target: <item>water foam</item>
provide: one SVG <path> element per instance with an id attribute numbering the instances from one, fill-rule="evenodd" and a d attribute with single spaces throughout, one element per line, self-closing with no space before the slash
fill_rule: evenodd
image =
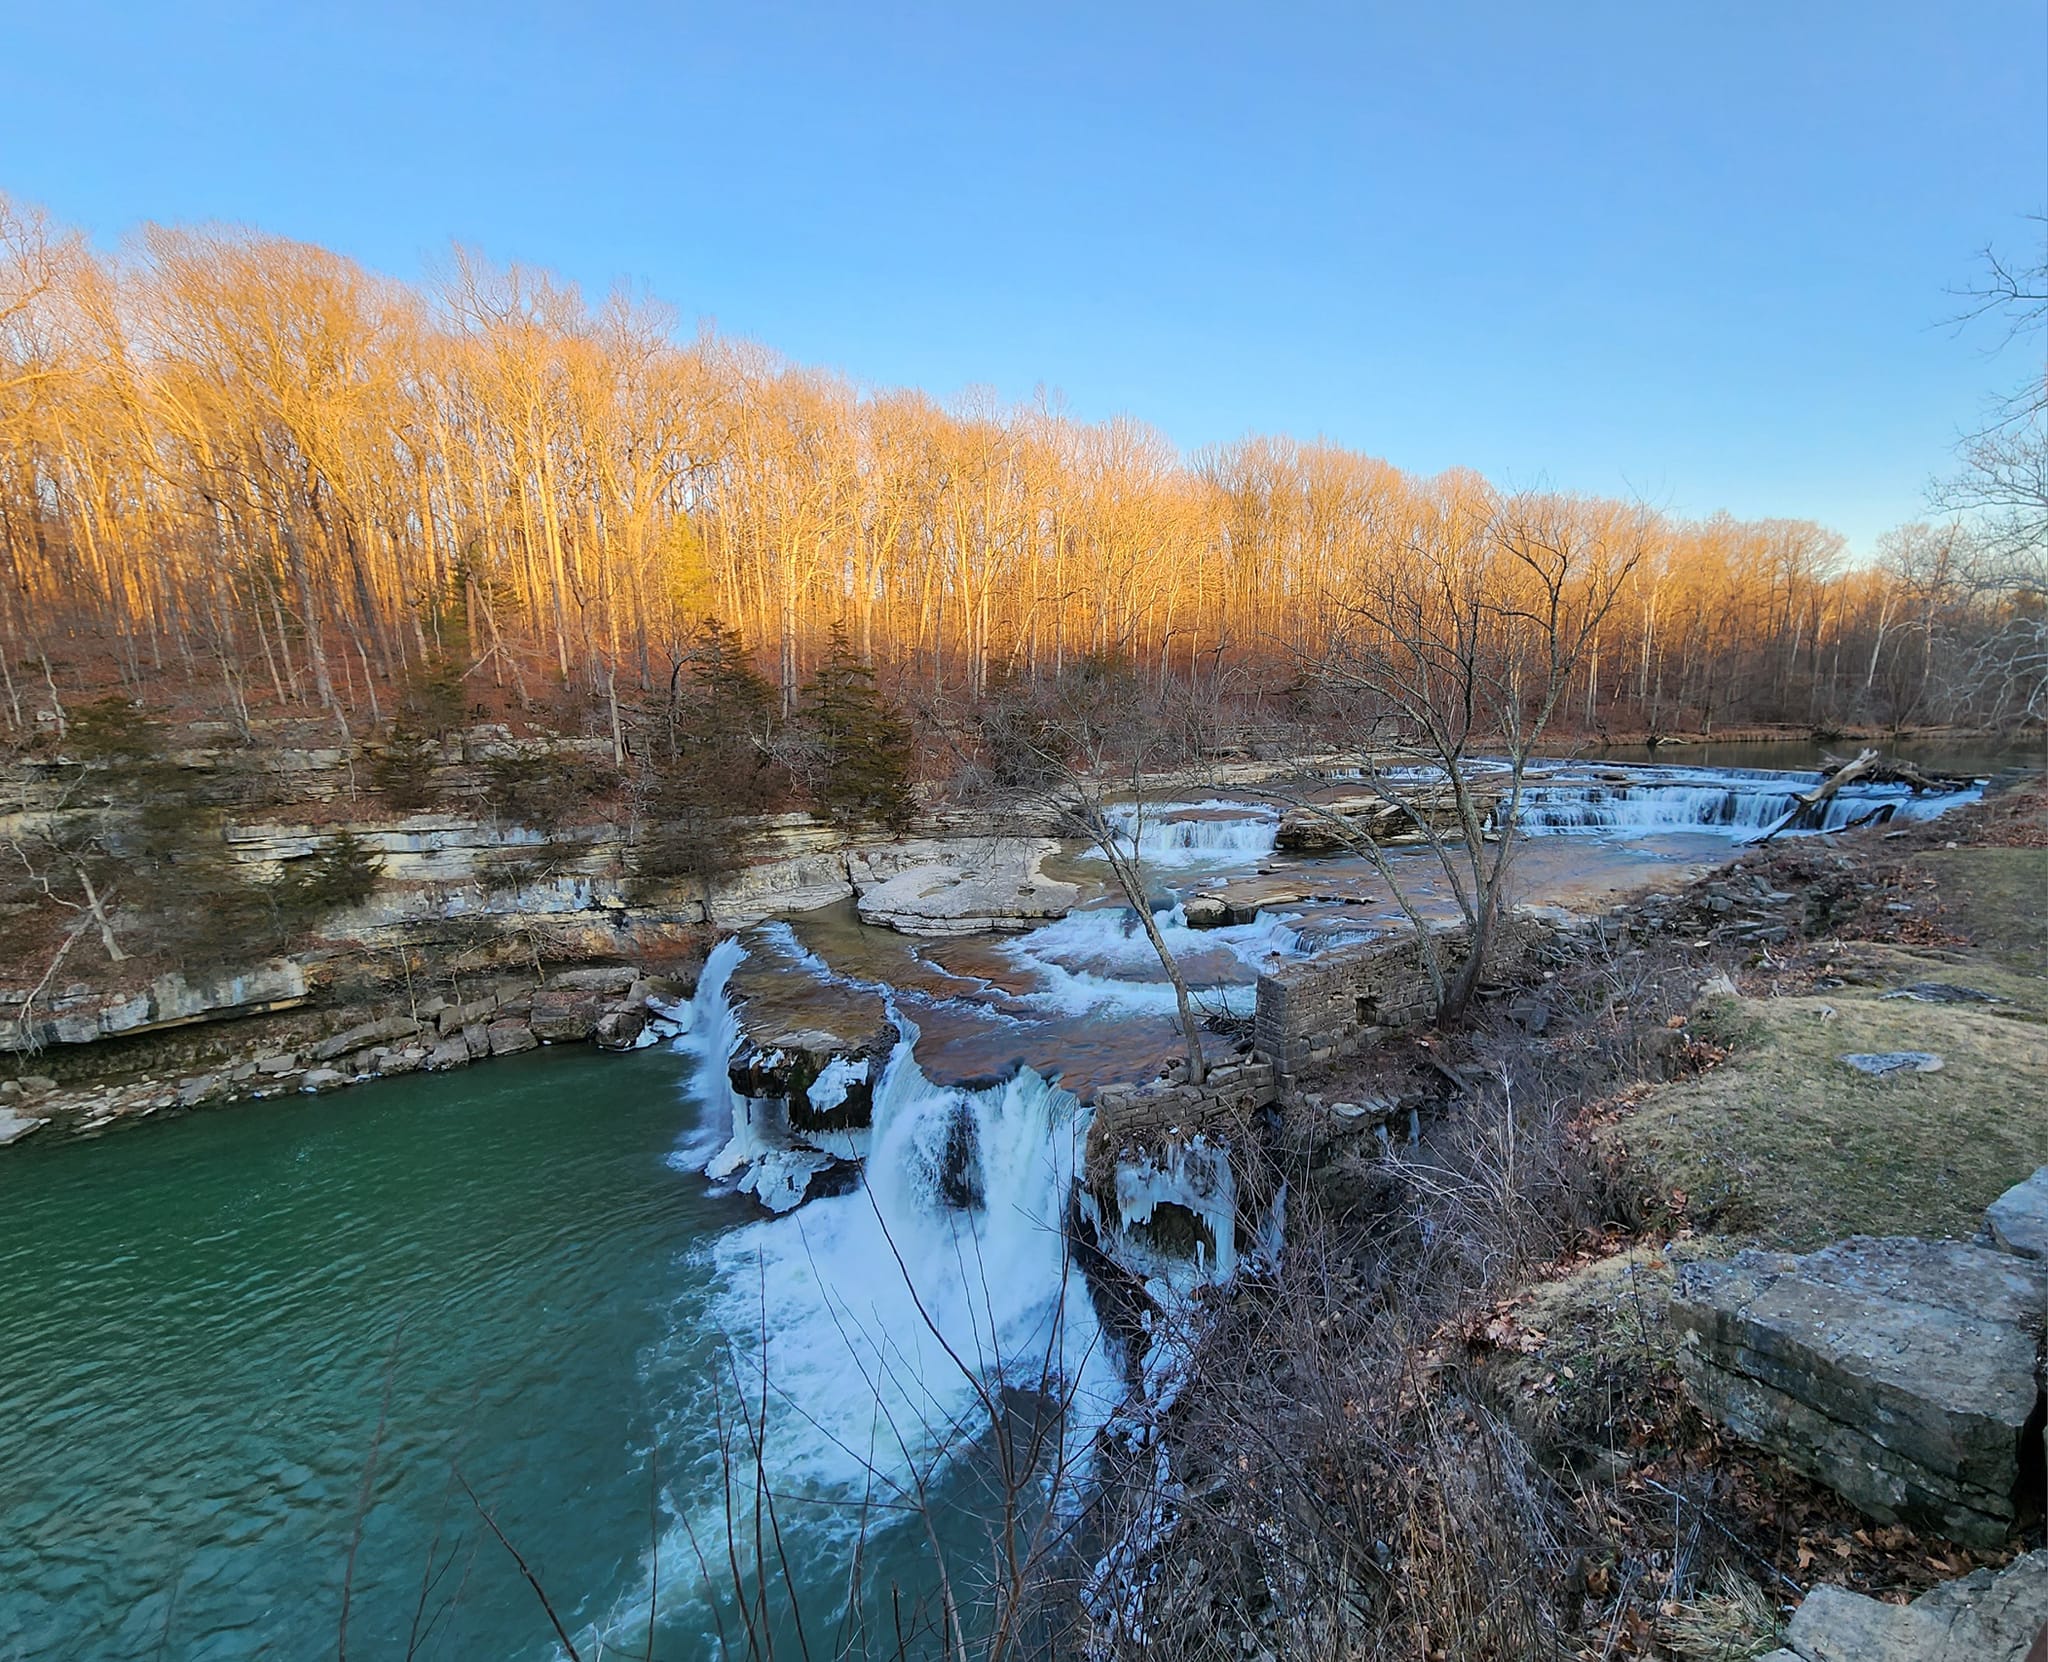
<path id="1" fill-rule="evenodd" d="M 1151 866 L 1178 868 L 1254 863 L 1274 851 L 1279 821 L 1277 812 L 1265 806 L 1224 799 L 1209 799 L 1205 801 L 1114 805 L 1105 814 L 1126 853 Z M 1082 857 L 1099 860 L 1104 856 L 1091 848 Z"/>
<path id="2" fill-rule="evenodd" d="M 1821 782 L 1819 773 L 1631 767 L 1603 781 L 1531 782 L 1524 787 L 1516 823 L 1526 835 L 1695 833 L 1743 838 L 1767 832 L 1794 811 L 1799 796 Z M 1825 806 L 1821 832 L 1842 830 L 1873 817 L 1929 820 L 1981 797 L 1981 788 L 1917 796 L 1901 785 L 1845 785 Z"/>
<path id="3" fill-rule="evenodd" d="M 1109 906 L 1077 911 L 1003 943 L 1001 950 L 1013 962 L 1032 971 L 1038 984 L 1021 998 L 1029 1006 L 1058 1016 L 1172 1014 L 1178 1004 L 1151 942 L 1132 908 Z M 1301 956 L 1302 941 L 1293 926 L 1299 914 L 1262 913 L 1250 923 L 1216 928 L 1190 928 L 1179 901 L 1154 914 L 1154 921 L 1177 963 L 1195 966 L 1194 981 L 1204 960 L 1226 955 L 1254 975 L 1279 957 Z M 1199 1004 L 1249 1015 L 1256 990 L 1250 980 L 1235 976 L 1229 980 L 1212 979 L 1195 987 Z"/>
<path id="4" fill-rule="evenodd" d="M 916 1062 L 917 1027 L 890 1007 L 900 1035 L 878 1079 L 862 1187 L 728 1230 L 699 1250 L 712 1276 L 708 1305 L 676 1314 L 693 1331 L 708 1323 L 725 1336 L 725 1371 L 672 1409 L 664 1443 L 696 1448 L 697 1481 L 673 1483 L 671 1493 L 723 1494 L 725 1485 L 702 1451 L 704 1425 L 751 1411 L 760 1423 L 760 1479 L 778 1499 L 779 1524 L 798 1563 L 846 1552 L 856 1534 L 927 1496 L 953 1462 L 989 1436 L 984 1392 L 997 1385 L 1053 1391 L 1068 1403 L 1063 1439 L 1070 1461 L 1083 1461 L 1094 1433 L 1124 1392 L 1078 1268 L 1069 1259 L 1064 1224 L 1087 1123 L 1074 1095 L 1026 1067 L 984 1088 L 935 1086 Z M 704 1149 L 732 1139 L 735 1105 L 724 1067 L 741 1038 L 726 983 L 746 949 L 728 939 L 712 953 L 677 1048 L 695 1056 L 707 1122 L 674 1156 L 678 1164 L 702 1165 Z M 699 1551 L 722 1563 L 729 1529 L 752 1527 L 710 1501 L 673 1514 L 646 1574 L 664 1588 L 701 1587 Z M 645 1627 L 647 1593 L 612 1610 L 604 1631 L 622 1635 Z M 751 1452 L 739 1486 L 752 1506 Z"/>

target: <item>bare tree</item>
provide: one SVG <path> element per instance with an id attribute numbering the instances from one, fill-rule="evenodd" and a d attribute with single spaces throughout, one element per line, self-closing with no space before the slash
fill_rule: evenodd
<path id="1" fill-rule="evenodd" d="M 1381 836 L 1357 823 L 1326 815 L 1336 836 L 1372 859 L 1418 935 L 1441 1014 L 1466 1006 L 1488 963 L 1505 910 L 1525 773 L 1618 596 L 1649 545 L 1649 516 L 1557 497 L 1469 491 L 1449 495 L 1414 532 L 1404 559 L 1383 562 L 1353 590 L 1311 674 L 1364 751 L 1364 775 L 1403 839 L 1426 842 L 1468 932 L 1462 965 L 1450 975 L 1418 902 L 1384 853 Z M 1391 774 L 1379 765 L 1389 758 L 1409 765 Z"/>
<path id="2" fill-rule="evenodd" d="M 1063 823 L 1087 838 L 1101 855 L 1156 955 L 1174 994 L 1190 1083 L 1202 1083 L 1207 1071 L 1197 1003 L 1153 913 L 1154 893 L 1140 851 L 1145 820 L 1147 780 L 1178 744 L 1162 708 L 1163 691 L 1149 686 L 1142 672 L 1116 658 L 1096 656 L 1049 683 L 1006 681 L 993 685 L 978 725 L 977 760 L 966 792 L 1007 812 Z"/>

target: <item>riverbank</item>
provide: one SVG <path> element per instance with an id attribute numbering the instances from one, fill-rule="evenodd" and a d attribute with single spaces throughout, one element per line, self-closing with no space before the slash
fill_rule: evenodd
<path id="1" fill-rule="evenodd" d="M 1635 902 L 1533 956 L 1454 1028 L 1402 1037 L 1303 1074 L 1299 1100 L 1351 1108 L 1359 1129 L 1266 1144 L 1287 1191 L 1287 1249 L 1184 1317 L 1174 1389 L 1149 1419 L 1149 1454 L 1128 1461 L 1119 1532 L 1092 1585 L 1102 1655 L 1137 1655 L 1136 1632 L 1195 1656 L 1250 1642 L 1270 1653 L 1746 1657 L 1770 1649 L 1807 1591 L 1827 1583 L 1897 1602 L 1978 1567 L 1996 1570 L 2039 1539 L 2038 1494 L 2009 1539 L 1945 1539 L 1925 1521 L 1870 1515 L 1828 1485 L 1799 1437 L 1749 1422 L 1754 1443 L 1723 1421 L 1710 1375 L 1685 1372 L 1673 1297 L 1684 1264 L 1722 1261 L 1750 1246 L 1813 1247 L 1849 1233 L 1970 1240 L 1990 1204 L 2048 1160 L 2048 1121 L 2039 1110 L 2048 1017 L 2040 901 L 2048 889 L 2048 795 L 2036 784 L 1934 821 L 1746 852 L 1681 892 Z M 1866 1079 L 1840 1058 L 1899 1051 L 1941 1056 L 1940 1071 Z M 2020 1450 L 2022 1482 L 2039 1483 L 2038 1457 Z"/>

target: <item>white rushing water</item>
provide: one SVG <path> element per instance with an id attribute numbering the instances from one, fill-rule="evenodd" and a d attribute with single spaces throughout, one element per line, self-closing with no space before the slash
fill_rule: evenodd
<path id="1" fill-rule="evenodd" d="M 1002 1385 L 1064 1398 L 1067 1454 L 1076 1462 L 1124 1392 L 1078 1268 L 1069 1259 L 1064 1225 L 1087 1123 L 1075 1097 L 1026 1067 L 981 1088 L 935 1086 L 916 1062 L 917 1028 L 891 1007 L 900 1034 L 877 1083 L 861 1184 L 849 1193 L 813 1199 L 788 1214 L 741 1223 L 699 1249 L 711 1283 L 707 1307 L 689 1317 L 723 1333 L 729 1365 L 685 1411 L 693 1421 L 767 1403 L 760 1476 L 777 1497 L 785 1550 L 802 1563 L 843 1562 L 869 1501 L 866 1528 L 898 1519 L 990 1434 L 983 1389 Z M 746 1132 L 726 1068 L 743 1035 L 728 983 L 746 948 L 730 938 L 713 950 L 675 1046 L 697 1060 L 695 1089 L 708 1121 L 676 1151 L 675 1164 L 726 1170 Z M 723 1506 L 708 1499 L 674 1518 L 647 1568 L 649 1583 L 676 1590 L 700 1582 L 702 1559 L 723 1562 L 729 1520 Z M 646 1622 L 645 1595 L 614 1610 L 606 1628 L 621 1636 Z M 724 1488 L 714 1475 L 691 1492 L 715 1497 Z M 751 1465 L 740 1498 L 752 1506 Z"/>
<path id="2" fill-rule="evenodd" d="M 1595 781 L 1533 779 L 1524 787 L 1518 821 L 1525 834 L 1608 833 L 1623 837 L 1678 832 L 1750 837 L 1771 829 L 1793 811 L 1798 796 L 1819 784 L 1822 775 L 1749 769 L 1696 770 L 1644 766 L 1601 771 L 1612 776 Z M 1915 795 L 1903 786 L 1850 784 L 1827 802 L 1821 832 L 1845 829 L 1876 815 L 1903 820 L 1932 818 L 1980 797 L 1981 790 Z"/>
<path id="3" fill-rule="evenodd" d="M 1119 905 L 1076 911 L 1004 943 L 1000 950 L 1012 961 L 1033 971 L 1037 984 L 1022 1002 L 1057 1016 L 1171 1014 L 1177 1002 L 1151 942 L 1132 909 Z M 1250 923 L 1214 928 L 1191 928 L 1178 901 L 1153 916 L 1174 960 L 1182 965 L 1203 1007 L 1249 1015 L 1255 990 L 1251 977 L 1277 957 L 1299 954 L 1301 943 L 1292 926 L 1296 913 L 1262 913 Z M 1225 967 L 1232 971 L 1229 981 L 1218 978 Z"/>
<path id="4" fill-rule="evenodd" d="M 1115 805 L 1107 810 L 1107 817 L 1125 847 L 1146 865 L 1177 869 L 1253 863 L 1274 851 L 1279 813 L 1264 805 L 1224 799 L 1202 801 Z M 1082 857 L 1100 860 L 1100 852 L 1089 850 Z"/>

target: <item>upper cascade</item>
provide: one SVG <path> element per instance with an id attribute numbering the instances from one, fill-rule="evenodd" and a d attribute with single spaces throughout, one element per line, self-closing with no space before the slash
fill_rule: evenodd
<path id="1" fill-rule="evenodd" d="M 1524 784 L 1516 821 L 1526 835 L 1605 831 L 1721 833 L 1739 837 L 1760 834 L 1780 824 L 1794 810 L 1799 796 L 1821 782 L 1821 774 L 1740 770 L 1687 771 L 1638 767 L 1624 772 L 1603 770 L 1597 779 L 1554 780 L 1537 777 Z M 1819 832 L 1839 831 L 1864 822 L 1931 818 L 1979 797 L 1981 786 L 1958 792 L 1916 793 L 1899 784 L 1847 784 L 1826 803 Z"/>

